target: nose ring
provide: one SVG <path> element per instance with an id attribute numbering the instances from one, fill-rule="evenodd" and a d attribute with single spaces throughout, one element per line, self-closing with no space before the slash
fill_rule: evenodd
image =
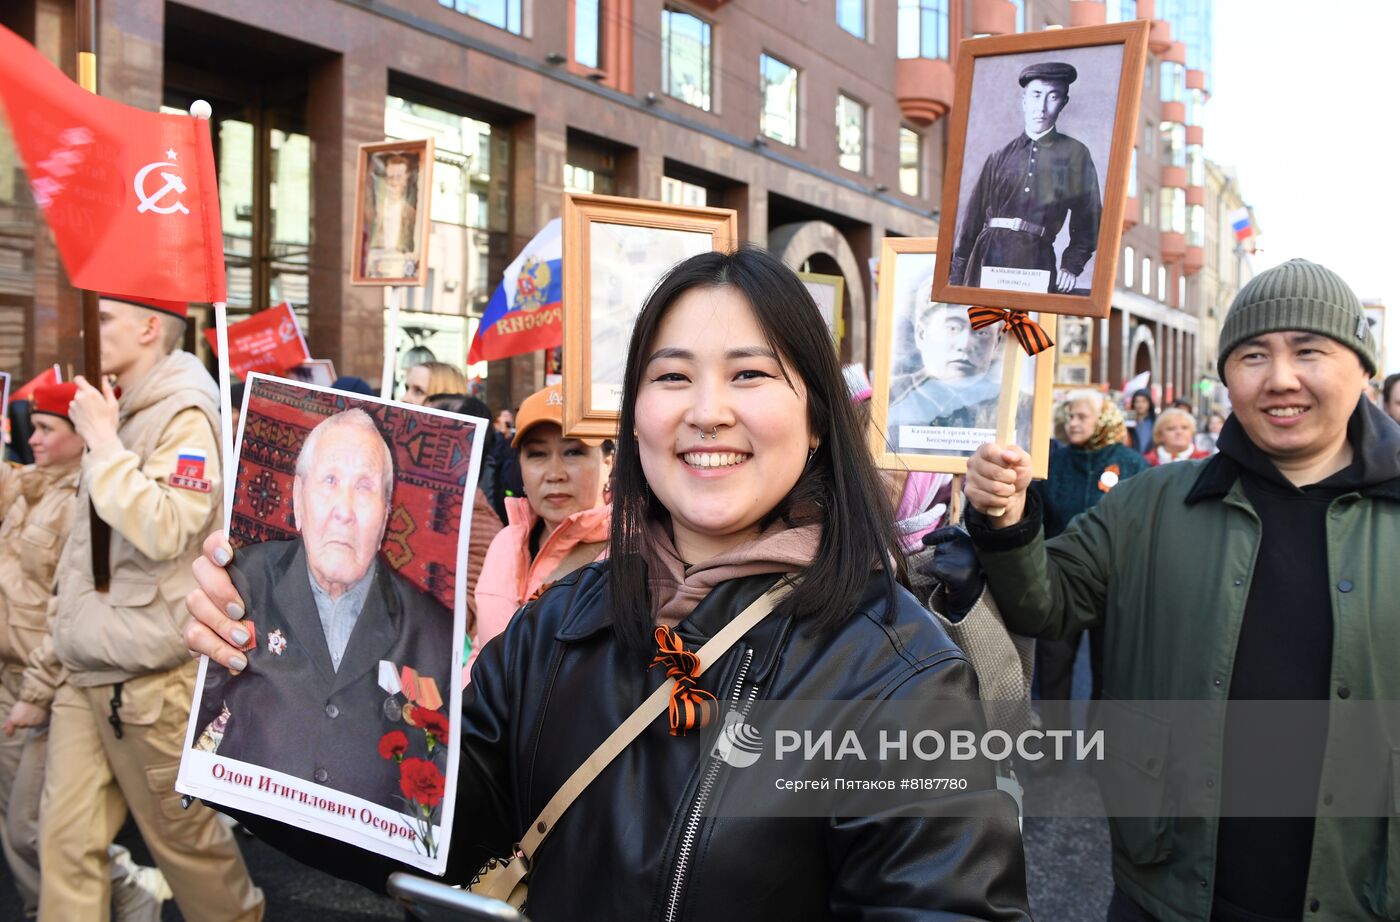
<path id="1" fill-rule="evenodd" d="M 717 432 L 717 426 L 714 426 L 710 438 L 712 441 L 717 440 L 718 435 Z"/>

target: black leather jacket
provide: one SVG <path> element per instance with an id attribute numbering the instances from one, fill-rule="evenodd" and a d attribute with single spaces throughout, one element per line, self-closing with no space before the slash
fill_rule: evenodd
<path id="1" fill-rule="evenodd" d="M 721 922 L 845 919 L 912 920 L 1028 920 L 1023 852 L 1013 804 L 998 791 L 989 770 L 973 784 L 981 818 L 903 816 L 786 818 L 711 816 L 703 801 L 723 794 L 727 765 L 710 757 L 700 734 L 672 737 L 663 714 L 574 803 L 535 855 L 527 912 L 533 920 L 717 920 Z M 570 773 L 664 680 L 661 671 L 617 642 L 611 629 L 606 564 L 594 564 L 566 577 L 515 617 L 506 632 L 483 648 L 464 699 L 459 784 L 447 882 L 467 883 L 489 855 L 504 855 Z M 701 683 L 719 698 L 805 700 L 974 699 L 977 683 L 970 662 L 916 600 L 901 590 L 897 610 L 888 618 L 881 580 L 872 579 L 860 610 L 833 633 L 817 635 L 776 612 L 753 629 L 707 671 Z M 275 823 L 251 818 L 255 831 L 300 859 L 346 878 L 381 887 L 392 867 L 387 861 Z M 756 576 L 723 583 L 677 629 L 692 650 L 774 583 L 773 576 Z"/>

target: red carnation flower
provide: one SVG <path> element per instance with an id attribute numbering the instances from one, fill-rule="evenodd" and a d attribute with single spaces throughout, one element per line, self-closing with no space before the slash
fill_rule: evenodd
<path id="1" fill-rule="evenodd" d="M 449 721 L 444 715 L 436 711 L 417 706 L 412 709 L 411 719 L 413 724 L 432 736 L 438 745 L 446 745 L 449 737 Z"/>
<path id="2" fill-rule="evenodd" d="M 385 734 L 379 742 L 379 754 L 386 759 L 398 759 L 402 757 L 408 748 L 408 740 L 404 732 L 395 730 Z"/>
<path id="3" fill-rule="evenodd" d="M 409 800 L 428 807 L 436 807 L 444 797 L 445 777 L 435 764 L 427 760 L 416 758 L 406 758 L 401 764 L 400 788 Z"/>

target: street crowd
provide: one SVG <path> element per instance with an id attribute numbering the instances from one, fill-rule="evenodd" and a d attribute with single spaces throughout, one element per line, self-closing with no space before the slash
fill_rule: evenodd
<path id="1" fill-rule="evenodd" d="M 1033 482 L 1031 454 L 1016 445 L 983 444 L 962 476 L 876 469 L 862 394 L 853 397 L 816 306 L 795 273 L 761 248 L 697 255 L 672 268 L 646 300 L 630 337 L 619 426 L 612 438 L 566 438 L 561 386 L 549 386 L 514 407 L 487 407 L 459 367 L 434 361 L 408 368 L 402 401 L 489 419 L 470 517 L 468 636 L 457 803 L 446 883 L 466 886 L 495 858 L 529 871 L 528 915 L 536 920 L 1030 919 L 1017 803 L 998 781 L 1006 766 L 976 768 L 968 791 L 928 794 L 920 808 L 881 815 L 777 818 L 706 809 L 705 798 L 724 798 L 723 769 L 694 732 L 714 718 L 699 694 L 642 730 L 558 817 L 541 813 L 559 788 L 672 672 L 718 700 L 957 701 L 1028 698 L 1033 678 L 1044 724 L 1065 725 L 1076 656 L 1087 634 L 1093 697 L 1123 701 L 1379 701 L 1400 696 L 1400 571 L 1388 563 L 1400 549 L 1400 375 L 1376 385 L 1378 348 L 1351 287 L 1326 267 L 1296 259 L 1256 275 L 1228 307 L 1217 350 L 1229 415 L 1178 400 L 1159 410 L 1154 394 L 1072 390 L 1058 405 L 1047 479 Z M 245 600 L 224 568 L 238 555 L 223 533 L 219 390 L 203 364 L 183 350 L 186 304 L 104 296 L 100 303 L 103 380 L 44 385 L 16 418 L 14 453 L 30 462 L 0 466 L 0 844 L 28 914 L 43 920 L 153 919 L 172 896 L 186 920 L 259 920 L 267 907 L 238 850 L 235 823 L 303 863 L 381 891 L 396 866 L 388 859 L 262 816 L 227 816 L 174 790 L 201 653 L 234 675 L 249 668 Z M 1172 817 L 1110 817 L 1114 893 L 1108 919 L 1177 922 L 1400 918 L 1400 817 Z M 1248 780 L 1229 732 L 1195 765 L 1164 739 L 1154 755 L 1125 755 L 1167 786 L 1207 783 L 1222 797 Z M 1326 727 L 1277 749 L 1278 763 L 1324 802 L 1335 782 Z M 698 679 L 684 658 L 741 619 L 745 635 Z M 113 842 L 129 812 L 157 865 L 141 868 Z M 339 389 L 373 394 L 363 380 L 341 379 Z"/>

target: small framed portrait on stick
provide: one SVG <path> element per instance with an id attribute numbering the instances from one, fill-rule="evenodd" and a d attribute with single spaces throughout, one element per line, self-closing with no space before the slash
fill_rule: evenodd
<path id="1" fill-rule="evenodd" d="M 180 792 L 287 822 L 438 874 L 445 868 L 455 800 L 466 621 L 466 566 L 471 507 L 487 421 L 345 393 L 252 373 L 245 389 L 228 533 L 235 554 L 227 570 L 244 604 L 246 668 L 235 675 L 204 660 L 199 673 L 176 787 Z M 197 488 L 204 460 L 181 455 L 179 476 Z"/>
<path id="2" fill-rule="evenodd" d="M 813 298 L 830 332 L 839 354 L 841 341 L 844 334 L 844 291 L 845 281 L 842 276 L 808 272 L 798 272 L 798 276 Z"/>
<path id="3" fill-rule="evenodd" d="M 356 205 L 354 219 L 355 250 L 352 265 L 351 283 L 357 285 L 404 285 L 421 286 L 426 283 L 428 230 L 432 197 L 433 140 L 388 141 L 360 146 L 356 183 Z"/>
<path id="4" fill-rule="evenodd" d="M 870 440 L 881 467 L 962 474 L 976 448 L 987 442 L 1014 442 L 1032 454 L 1034 476 L 1045 477 L 1048 462 L 1055 349 L 1027 356 L 1002 322 L 975 330 L 966 305 L 936 301 L 931 297 L 938 244 L 936 238 L 887 238 L 883 241 L 876 320 Z M 1050 315 L 1033 315 L 1051 338 L 1055 336 L 1055 318 Z M 1008 373 L 1007 357 L 1022 363 L 1013 375 Z"/>
<path id="5" fill-rule="evenodd" d="M 1081 387 L 1091 383 L 1092 374 L 1091 359 L 1091 344 L 1094 320 L 1086 317 L 1058 317 L 1055 351 L 1055 384 L 1060 385 Z"/>
<path id="6" fill-rule="evenodd" d="M 1107 318 L 1110 312 L 1137 121 L 1149 23 L 1136 22 L 973 39 L 960 45 L 955 103 L 952 109 L 940 231 L 944 243 L 938 257 L 933 296 L 941 301 Z"/>
<path id="7" fill-rule="evenodd" d="M 1387 367 L 1385 351 L 1386 341 L 1386 308 L 1383 302 L 1377 299 L 1365 299 L 1363 303 L 1363 312 L 1377 347 L 1378 366 L 1384 371 Z"/>
<path id="8" fill-rule="evenodd" d="M 634 322 L 654 286 L 675 264 L 702 252 L 731 250 L 737 243 L 737 213 L 731 209 L 671 205 L 658 202 L 607 196 L 565 194 L 563 216 L 564 349 L 562 359 L 565 434 L 572 438 L 603 438 L 615 436 L 620 408 L 626 355 Z"/>

